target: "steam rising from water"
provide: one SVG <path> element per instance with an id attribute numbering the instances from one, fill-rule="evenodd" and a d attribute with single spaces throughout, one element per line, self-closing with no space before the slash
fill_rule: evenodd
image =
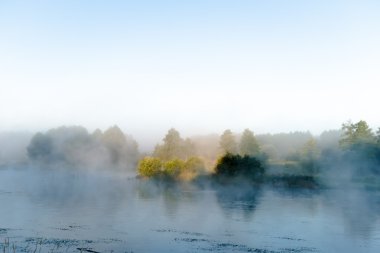
<path id="1" fill-rule="evenodd" d="M 380 189 L 377 178 L 376 166 L 373 162 L 340 150 L 337 144 L 337 132 L 329 132 L 317 139 L 320 152 L 320 170 L 317 176 L 320 185 L 317 189 L 291 188 L 268 184 L 254 185 L 246 180 L 225 184 L 219 184 L 205 178 L 191 182 L 166 182 L 158 180 L 142 180 L 135 177 L 134 167 L 129 165 L 138 158 L 133 139 L 115 128 L 105 132 L 97 131 L 91 134 L 81 128 L 59 128 L 39 135 L 1 135 L 2 145 L 13 143 L 7 151 L 2 151 L 2 168 L 0 172 L 0 228 L 0 238 L 9 238 L 16 243 L 19 250 L 33 252 L 35 245 L 44 250 L 54 248 L 58 252 L 75 252 L 79 248 L 93 249 L 100 252 L 118 251 L 149 252 L 187 252 L 191 251 L 248 252 L 376 252 L 380 247 Z M 294 158 L 304 146 L 302 141 L 309 137 L 308 133 L 257 136 L 261 145 L 272 151 L 269 158 Z M 192 139 L 200 155 L 211 160 L 218 156 L 217 136 L 197 136 Z M 283 166 L 268 167 L 268 175 L 275 175 Z M 286 167 L 285 173 L 296 173 L 296 168 Z M 285 145 L 275 145 L 284 138 L 290 142 Z"/>
<path id="2" fill-rule="evenodd" d="M 123 176 L 119 173 L 66 170 L 12 169 L 0 170 L 0 202 L 5 203 L 0 210 L 2 238 L 8 237 L 20 248 L 29 247 L 32 253 L 36 242 L 41 241 L 41 248 L 45 251 L 60 244 L 59 252 L 75 252 L 78 247 L 91 248 L 100 252 L 109 252 L 113 250 L 117 252 L 165 252 L 169 251 L 184 252 L 192 251 L 207 252 L 212 251 L 231 252 L 329 252 L 337 250 L 345 252 L 375 252 L 380 245 L 380 241 L 376 239 L 380 233 L 380 191 L 357 187 L 350 190 L 346 188 L 323 189 L 317 190 L 274 188 L 267 186 L 255 187 L 240 185 L 219 186 L 215 185 L 198 185 L 186 183 L 176 184 L 168 184 L 157 181 L 139 180 L 132 177 Z"/>

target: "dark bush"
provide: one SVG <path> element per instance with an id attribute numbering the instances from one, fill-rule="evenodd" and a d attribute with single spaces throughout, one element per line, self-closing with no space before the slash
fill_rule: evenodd
<path id="1" fill-rule="evenodd" d="M 215 169 L 215 174 L 217 177 L 234 178 L 239 177 L 243 177 L 249 180 L 260 181 L 263 177 L 265 173 L 265 169 L 262 163 L 258 158 L 247 156 L 234 155 L 228 153 L 219 159 Z"/>

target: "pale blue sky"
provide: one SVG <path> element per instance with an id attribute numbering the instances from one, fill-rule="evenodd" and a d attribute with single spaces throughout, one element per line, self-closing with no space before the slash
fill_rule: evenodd
<path id="1" fill-rule="evenodd" d="M 60 125 L 80 124 L 92 129 L 117 124 L 138 138 L 164 133 L 169 127 L 175 127 L 186 135 L 197 133 L 220 132 L 228 127 L 237 132 L 249 127 L 257 133 L 308 130 L 317 135 L 323 129 L 338 128 L 343 121 L 366 119 L 373 128 L 380 126 L 379 108 L 380 76 L 380 1 L 280 1 L 219 1 L 77 1 L 34 1 L 0 0 L 0 130 L 42 130 Z"/>

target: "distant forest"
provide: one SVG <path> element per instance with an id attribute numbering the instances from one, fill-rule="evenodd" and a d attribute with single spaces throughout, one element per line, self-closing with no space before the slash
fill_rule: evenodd
<path id="1" fill-rule="evenodd" d="M 189 138 L 183 138 L 177 130 L 173 128 L 168 130 L 161 143 L 157 144 L 151 154 L 141 154 L 138 149 L 138 144 L 131 136 L 125 133 L 117 126 L 111 127 L 104 131 L 96 130 L 91 133 L 83 127 L 77 126 L 55 128 L 44 132 L 39 132 L 32 136 L 25 134 L 0 134 L 0 167 L 23 166 L 51 168 L 72 168 L 97 169 L 136 172 L 141 178 L 168 178 L 178 180 L 193 180 L 200 176 L 211 175 L 221 175 L 229 177 L 239 177 L 251 178 L 257 181 L 261 180 L 263 176 L 280 175 L 298 175 L 316 177 L 322 177 L 336 172 L 337 177 L 349 171 L 351 176 L 369 177 L 380 174 L 380 129 L 374 132 L 365 121 L 343 123 L 341 129 L 325 131 L 318 136 L 314 136 L 309 132 L 298 132 L 255 135 L 252 130 L 246 129 L 241 133 L 234 133 L 230 130 L 226 130 L 220 135 L 215 134 L 194 136 Z"/>

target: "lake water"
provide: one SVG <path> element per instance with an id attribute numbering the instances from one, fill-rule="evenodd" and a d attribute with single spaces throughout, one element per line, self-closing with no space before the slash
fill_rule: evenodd
<path id="1" fill-rule="evenodd" d="M 219 189 L 212 187 L 202 187 L 189 184 L 173 185 L 162 185 L 122 175 L 73 171 L 53 171 L 38 169 L 1 169 L 0 174 L 0 251 L 13 252 L 80 252 L 79 249 L 100 252 L 354 252 L 380 252 L 380 190 L 370 190 L 357 187 L 337 187 L 333 189 L 315 190 L 301 190 L 275 189 L 268 187 L 246 189 L 242 187 L 226 187 Z"/>

